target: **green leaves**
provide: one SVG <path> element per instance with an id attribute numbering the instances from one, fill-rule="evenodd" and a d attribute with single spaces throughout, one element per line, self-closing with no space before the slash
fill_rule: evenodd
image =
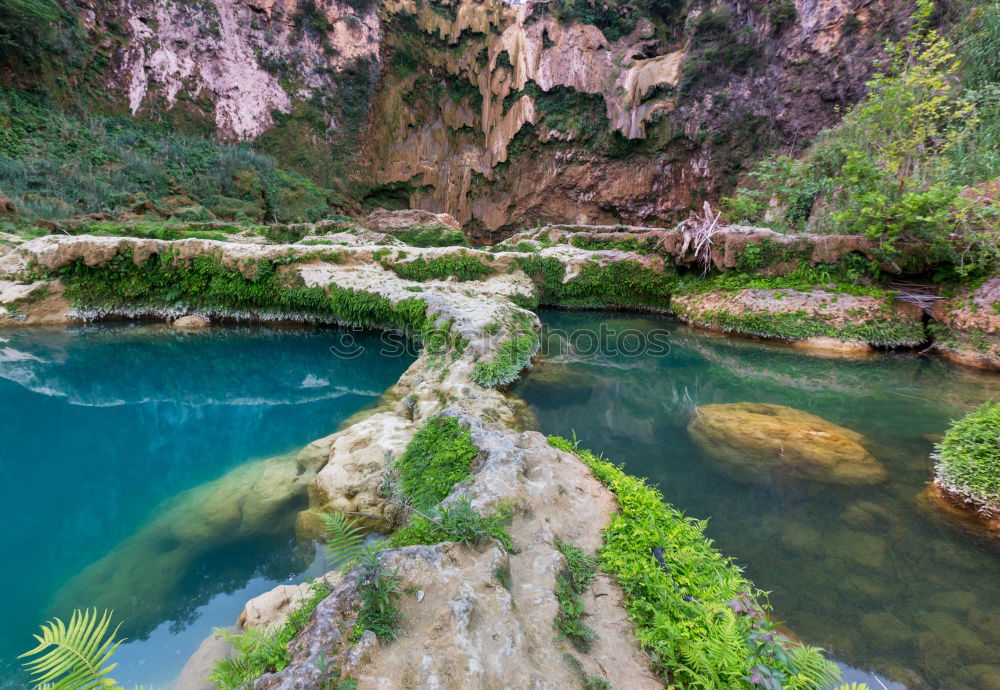
<path id="1" fill-rule="evenodd" d="M 769 676 L 784 678 L 785 690 L 818 690 L 837 677 L 837 667 L 822 657 L 820 650 L 808 647 L 794 648 L 785 639 L 780 642 L 787 652 L 762 656 L 753 653 L 753 635 L 769 634 L 771 624 L 766 620 L 767 602 L 731 561 L 720 554 L 703 534 L 706 523 L 688 518 L 664 501 L 660 492 L 626 473 L 622 469 L 560 437 L 548 437 L 552 447 L 577 454 L 590 471 L 615 494 L 620 508 L 604 532 L 605 543 L 599 554 L 601 569 L 615 577 L 626 596 L 625 605 L 639 640 L 650 655 L 657 670 L 676 687 L 705 689 L 752 687 L 748 680 L 756 666 L 764 665 Z M 661 546 L 665 565 L 661 565 L 651 552 Z"/>
<path id="2" fill-rule="evenodd" d="M 83 611 L 75 610 L 67 626 L 59 617 L 42 625 L 40 635 L 33 635 L 38 643 L 36 647 L 23 654 L 19 658 L 35 657 L 23 663 L 38 687 L 45 686 L 60 690 L 89 690 L 95 688 L 117 688 L 117 683 L 106 676 L 117 666 L 108 662 L 122 641 L 116 638 L 119 625 L 111 630 L 112 613 L 106 610 L 99 616 L 96 609 Z"/>
<path id="3" fill-rule="evenodd" d="M 326 540 L 324 547 L 327 561 L 335 564 L 339 564 L 342 568 L 351 562 L 352 557 L 356 555 L 362 544 L 366 535 L 366 531 L 345 515 L 340 513 L 324 513 L 320 516 L 323 523 Z"/>

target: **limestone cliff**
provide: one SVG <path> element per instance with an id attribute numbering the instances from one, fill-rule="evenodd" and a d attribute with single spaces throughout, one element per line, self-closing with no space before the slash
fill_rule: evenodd
<path id="1" fill-rule="evenodd" d="M 796 150 L 861 96 L 884 39 L 901 33 L 911 6 L 887 0 L 687 1 L 640 10 L 630 2 L 588 6 L 595 12 L 581 15 L 579 2 L 535 0 L 519 5 L 500 0 L 208 0 L 195 3 L 169 3 L 158 0 L 76 1 L 87 50 L 83 68 L 59 75 L 69 90 L 98 90 L 104 106 L 183 130 L 213 131 L 218 138 L 253 142 L 282 163 L 370 204 L 408 206 L 452 214 L 484 240 L 506 236 L 516 227 L 539 222 L 573 222 L 669 224 L 702 202 L 729 191 L 747 164 L 770 150 Z"/>

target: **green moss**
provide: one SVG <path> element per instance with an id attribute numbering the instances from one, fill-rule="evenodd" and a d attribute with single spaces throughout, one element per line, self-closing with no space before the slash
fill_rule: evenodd
<path id="1" fill-rule="evenodd" d="M 935 467 L 937 479 L 946 487 L 979 502 L 1000 505 L 1000 403 L 987 403 L 953 424 L 936 448 L 937 462 Z"/>
<path id="2" fill-rule="evenodd" d="M 612 514 L 599 555 L 600 567 L 614 577 L 625 592 L 625 606 L 639 642 L 647 650 L 655 670 L 673 687 L 750 689 L 749 675 L 760 668 L 779 678 L 786 689 L 824 688 L 839 678 L 839 670 L 814 647 L 796 647 L 779 636 L 768 642 L 772 624 L 768 621 L 766 599 L 730 560 L 721 555 L 704 534 L 706 522 L 693 520 L 665 502 L 660 492 L 564 438 L 548 437 L 553 447 L 575 453 L 598 479 L 614 493 L 620 510 Z M 662 549 L 663 565 L 652 554 L 656 548 Z"/>
<path id="3" fill-rule="evenodd" d="M 558 297 L 558 304 L 563 306 L 584 307 L 614 307 L 660 309 L 668 309 L 676 275 L 645 266 L 635 261 L 619 261 L 602 266 L 595 264 L 588 264 L 580 271 L 579 275 L 562 285 Z"/>
<path id="4" fill-rule="evenodd" d="M 398 328 L 420 338 L 426 323 L 426 304 L 420 298 L 409 298 L 395 303 L 379 295 L 331 285 L 326 288 L 304 286 L 296 274 L 279 272 L 280 261 L 257 261 L 252 277 L 245 277 L 236 267 L 223 265 L 217 256 L 203 255 L 186 262 L 177 261 L 173 255 L 153 255 L 137 266 L 128 251 L 99 266 L 92 267 L 79 260 L 61 269 L 59 274 L 66 284 L 65 294 L 77 307 L 127 310 L 139 307 L 204 311 L 221 314 L 232 313 L 284 314 L 309 316 L 361 326 Z"/>
<path id="5" fill-rule="evenodd" d="M 460 280 L 481 280 L 493 274 L 494 270 L 480 261 L 478 257 L 469 255 L 463 250 L 460 254 L 440 256 L 427 260 L 422 257 L 409 262 L 398 263 L 387 266 L 402 278 L 420 282 L 434 279 L 441 280 L 454 276 Z"/>
<path id="6" fill-rule="evenodd" d="M 678 280 L 675 294 L 693 294 L 714 291 L 736 291 L 746 289 L 777 290 L 783 289 L 805 291 L 819 289 L 840 294 L 891 298 L 899 294 L 865 280 L 861 272 L 839 265 L 820 264 L 813 267 L 801 263 L 795 271 L 779 276 L 766 276 L 739 270 L 705 276 L 691 273 Z M 748 262 L 758 258 L 762 262 L 775 255 L 766 253 L 756 257 L 752 255 Z M 777 260 L 786 260 L 779 254 Z"/>
<path id="7" fill-rule="evenodd" d="M 468 428 L 462 426 L 455 417 L 437 416 L 427 422 L 415 435 L 394 465 L 399 474 L 400 487 L 404 496 L 418 509 L 430 508 L 444 499 L 458 482 L 468 477 L 472 462 L 478 453 L 478 449 L 473 442 Z"/>

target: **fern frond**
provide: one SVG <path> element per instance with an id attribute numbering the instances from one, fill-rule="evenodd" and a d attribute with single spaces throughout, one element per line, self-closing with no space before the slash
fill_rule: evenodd
<path id="1" fill-rule="evenodd" d="M 836 690 L 870 690 L 870 688 L 867 684 L 863 683 L 851 682 L 853 683 L 846 683 L 838 687 Z"/>
<path id="2" fill-rule="evenodd" d="M 99 616 L 96 609 L 83 611 L 74 610 L 68 625 L 57 617 L 41 626 L 41 635 L 33 635 L 38 643 L 36 647 L 22 654 L 18 658 L 35 657 L 23 663 L 24 667 L 31 675 L 37 687 L 51 686 L 57 690 L 90 690 L 94 688 L 113 688 L 118 687 L 115 681 L 106 677 L 117 665 L 107 663 L 123 640 L 116 639 L 119 626 L 109 633 L 113 612 L 105 611 Z"/>
<path id="3" fill-rule="evenodd" d="M 345 515 L 340 513 L 324 513 L 320 515 L 323 522 L 326 541 L 324 548 L 327 560 L 336 564 L 344 564 L 357 554 L 365 538 L 366 531 Z"/>

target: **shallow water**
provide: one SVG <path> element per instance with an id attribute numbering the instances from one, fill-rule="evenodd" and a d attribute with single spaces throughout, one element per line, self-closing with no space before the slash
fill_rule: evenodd
<path id="1" fill-rule="evenodd" d="M 1000 397 L 1000 376 L 970 374 L 931 358 L 898 354 L 864 362 L 805 356 L 783 346 L 721 337 L 685 327 L 670 320 L 601 313 L 544 312 L 546 351 L 540 363 L 515 389 L 533 408 L 545 433 L 576 436 L 588 447 L 626 465 L 628 471 L 655 481 L 669 500 L 693 517 L 710 518 L 707 534 L 742 566 L 758 587 L 769 592 L 777 617 L 807 642 L 828 648 L 843 663 L 864 671 L 851 673 L 849 680 L 867 680 L 872 688 L 1000 689 L 1000 546 L 959 531 L 924 511 L 914 500 L 932 473 L 932 439 L 946 430 L 949 422 L 981 402 Z M 889 470 L 890 480 L 875 486 L 849 486 L 774 478 L 763 473 L 754 483 L 739 482 L 710 464 L 690 439 L 686 428 L 696 405 L 747 401 L 773 403 L 801 409 L 868 436 L 870 452 Z M 633 355 L 637 342 L 648 344 L 643 353 Z"/>
<path id="2" fill-rule="evenodd" d="M 114 678 L 129 688 L 135 683 L 166 687 L 212 627 L 232 625 L 247 598 L 319 570 L 314 545 L 297 545 L 291 520 L 305 497 L 293 496 L 266 532 L 252 527 L 241 532 L 203 511 L 219 502 L 209 492 L 214 488 L 228 495 L 266 469 L 271 473 L 295 464 L 292 454 L 308 442 L 332 433 L 345 418 L 377 400 L 413 360 L 412 355 L 381 357 L 379 336 L 370 334 L 348 333 L 337 329 L 278 330 L 231 328 L 184 334 L 161 328 L 128 325 L 83 327 L 69 331 L 32 329 L 0 332 L 0 554 L 0 590 L 5 593 L 4 622 L 0 629 L 0 675 L 9 687 L 24 687 L 14 656 L 32 646 L 31 634 L 52 614 L 67 619 L 73 607 L 114 605 L 129 641 L 118 650 Z M 166 533 L 191 535 L 198 549 L 159 538 Z M 360 347 L 366 350 L 352 359 L 334 355 Z M 283 454 L 288 458 L 258 463 L 249 461 Z M 216 523 L 226 528 L 209 533 Z"/>

